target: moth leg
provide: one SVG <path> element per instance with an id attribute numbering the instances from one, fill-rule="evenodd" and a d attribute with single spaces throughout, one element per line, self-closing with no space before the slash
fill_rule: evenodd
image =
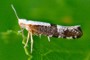
<path id="1" fill-rule="evenodd" d="M 40 39 L 41 38 L 41 34 L 39 34 Z"/>
<path id="2" fill-rule="evenodd" d="M 24 29 L 21 29 L 22 35 L 23 39 L 24 37 Z"/>
<path id="3" fill-rule="evenodd" d="M 28 33 L 26 43 L 25 42 L 24 48 L 26 48 L 28 44 L 30 34 L 29 36 L 29 31 Z"/>
<path id="4" fill-rule="evenodd" d="M 22 27 L 21 30 L 18 31 L 18 33 L 22 33 L 22 39 L 23 37 L 22 44 L 26 45 L 25 44 L 25 39 L 26 41 L 24 34 L 24 29 Z"/>
<path id="5" fill-rule="evenodd" d="M 33 50 L 33 39 L 32 32 L 30 32 L 31 44 L 31 54 Z"/>
<path id="6" fill-rule="evenodd" d="M 48 35 L 48 40 L 50 43 L 50 37 Z"/>
<path id="7" fill-rule="evenodd" d="M 23 33 L 24 29 L 22 27 L 21 30 L 18 31 L 18 33 L 22 33 L 22 37 L 24 38 L 24 31 Z"/>

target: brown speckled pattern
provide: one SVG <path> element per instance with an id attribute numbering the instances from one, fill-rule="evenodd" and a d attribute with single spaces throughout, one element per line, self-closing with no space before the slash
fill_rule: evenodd
<path id="1" fill-rule="evenodd" d="M 59 30 L 63 30 L 59 32 L 57 30 L 57 25 L 53 24 L 50 25 L 52 26 L 48 26 L 34 25 L 33 25 L 28 26 L 32 29 L 33 33 L 38 35 L 41 34 L 51 37 L 54 37 L 59 38 L 57 37 L 62 38 L 67 38 L 72 37 L 69 39 L 73 39 L 78 38 L 82 36 L 82 32 L 80 27 L 79 26 L 77 27 L 72 27 L 72 29 L 68 27 L 65 29 L 64 28 L 62 29 L 60 28 Z"/>

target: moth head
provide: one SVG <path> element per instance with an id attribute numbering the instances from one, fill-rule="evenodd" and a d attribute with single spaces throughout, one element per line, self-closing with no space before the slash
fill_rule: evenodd
<path id="1" fill-rule="evenodd" d="M 20 28 L 25 28 L 26 24 L 27 21 L 24 19 L 19 19 L 18 21 Z"/>

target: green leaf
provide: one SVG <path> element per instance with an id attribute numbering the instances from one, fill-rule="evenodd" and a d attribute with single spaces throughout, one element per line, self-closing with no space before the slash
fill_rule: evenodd
<path id="1" fill-rule="evenodd" d="M 1 0 L 0 3 L 0 60 L 90 60 L 90 1 L 88 0 Z M 68 39 L 55 38 L 51 37 L 51 41 L 49 42 L 46 36 L 42 36 L 40 39 L 39 36 L 33 36 L 34 42 L 33 52 L 31 55 L 30 50 L 30 40 L 27 48 L 24 48 L 24 43 L 22 45 L 22 39 L 23 41 L 22 34 L 18 34 L 18 30 L 20 30 L 20 28 L 18 24 L 18 21 L 11 7 L 11 4 L 13 4 L 18 14 L 19 18 L 23 18 L 29 20 L 46 22 L 56 24 L 63 25 L 67 26 L 66 25 L 72 26 L 70 25 L 81 25 L 82 30 L 83 32 L 83 36 L 81 38 L 77 39 L 67 40 Z M 24 42 L 26 41 L 27 32 L 25 32 L 25 37 Z"/>

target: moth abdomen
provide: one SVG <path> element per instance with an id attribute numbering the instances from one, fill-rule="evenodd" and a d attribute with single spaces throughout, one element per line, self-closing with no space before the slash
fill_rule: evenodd
<path id="1" fill-rule="evenodd" d="M 81 29 L 80 26 L 63 26 L 65 27 L 60 28 L 62 27 L 58 27 L 58 32 L 61 34 L 59 36 L 63 37 L 61 38 L 73 39 L 80 38 L 82 35 L 83 34 Z"/>
<path id="2" fill-rule="evenodd" d="M 32 28 L 34 31 L 34 33 L 40 35 L 38 34 L 42 34 L 50 37 L 62 38 L 71 39 L 80 38 L 82 35 L 82 31 L 80 27 L 81 26 L 64 26 L 52 24 L 49 26 L 37 25 L 33 25 L 33 28 Z"/>

